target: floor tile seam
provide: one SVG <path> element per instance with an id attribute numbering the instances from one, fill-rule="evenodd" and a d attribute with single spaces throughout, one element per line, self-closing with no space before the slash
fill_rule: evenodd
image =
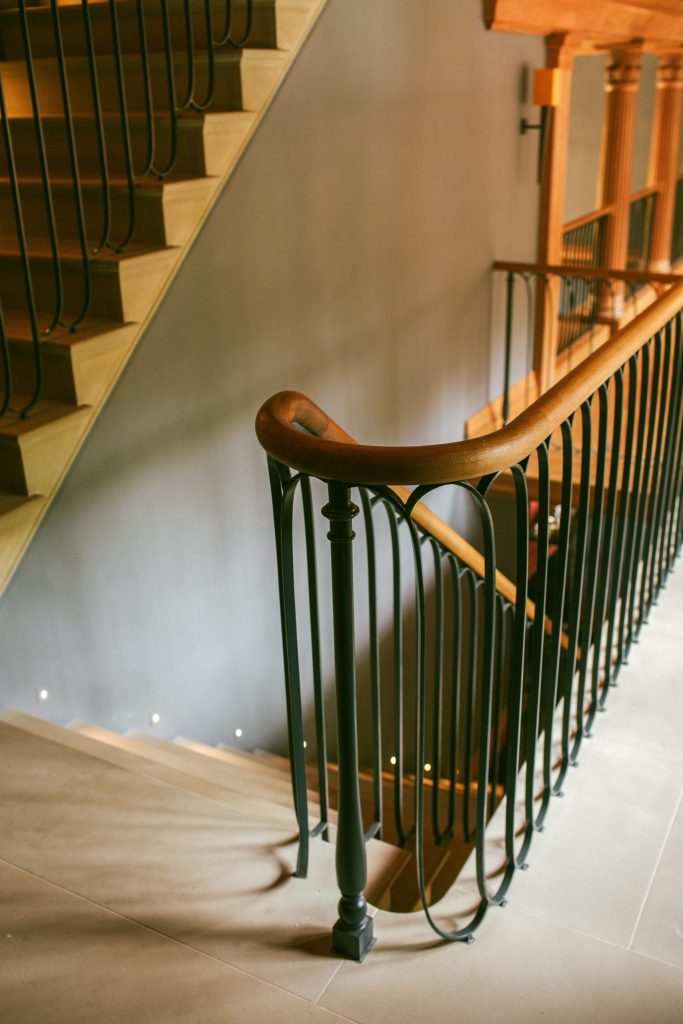
<path id="1" fill-rule="evenodd" d="M 593 933 L 567 924 L 556 919 L 518 906 L 513 906 L 511 901 L 505 909 L 513 914 L 539 921 L 565 932 L 595 941 L 619 950 L 625 953 L 633 953 L 633 955 L 640 955 L 626 945 Z"/>
<path id="2" fill-rule="evenodd" d="M 336 968 L 331 976 L 324 985 L 318 996 L 315 1000 L 315 1005 L 319 1005 L 330 986 L 339 973 L 343 964 L 341 959 Z"/>
<path id="3" fill-rule="evenodd" d="M 4 864 L 55 889 L 65 893 L 103 912 L 168 941 L 219 965 L 267 986 L 288 996 L 296 998 L 307 1004 L 313 1005 L 313 1001 L 260 976 L 248 971 L 241 967 L 199 948 L 184 940 L 99 902 L 74 890 L 4 858 L 0 856 L 0 864 Z M 342 964 L 335 966 L 334 977 Z M 341 1018 L 347 1020 L 351 1018 Z"/>
<path id="4" fill-rule="evenodd" d="M 683 803 L 683 788 L 682 786 L 678 799 L 672 814 L 648 883 L 630 938 L 628 948 L 632 950 L 636 935 L 648 900 L 664 854 L 664 852 L 680 809 Z"/>

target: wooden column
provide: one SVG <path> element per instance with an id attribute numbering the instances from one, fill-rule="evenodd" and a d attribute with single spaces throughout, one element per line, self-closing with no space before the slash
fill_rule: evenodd
<path id="1" fill-rule="evenodd" d="M 641 69 L 642 44 L 638 42 L 612 51 L 612 61 L 606 69 L 606 115 L 603 175 L 603 206 L 611 205 L 613 209 L 608 221 L 605 242 L 604 265 L 613 269 L 625 269 L 627 264 L 633 153 L 635 137 L 637 93 Z M 609 299 L 613 314 L 619 315 L 623 296 L 623 286 Z"/>
<path id="2" fill-rule="evenodd" d="M 657 272 L 669 272 L 678 167 L 679 143 L 681 132 L 683 109 L 683 52 L 660 55 L 657 76 L 657 91 L 650 165 L 650 182 L 660 188 L 656 203 L 652 231 L 650 269 Z"/>
<path id="3" fill-rule="evenodd" d="M 541 184 L 537 262 L 541 264 L 557 264 L 561 262 L 565 196 L 572 66 L 579 40 L 566 33 L 546 36 L 546 67 L 561 69 L 560 103 L 548 111 L 544 161 Z M 553 280 L 547 289 L 539 288 L 536 303 L 534 362 L 539 394 L 548 389 L 554 383 L 558 331 L 559 281 Z"/>

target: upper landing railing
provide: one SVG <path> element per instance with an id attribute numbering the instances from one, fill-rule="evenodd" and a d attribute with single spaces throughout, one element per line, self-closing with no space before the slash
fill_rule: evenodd
<path id="1" fill-rule="evenodd" d="M 299 875 L 306 871 L 311 813 L 319 812 L 317 831 L 329 837 L 327 721 L 335 702 L 338 771 L 337 871 L 341 897 L 333 944 L 339 952 L 361 960 L 372 944 L 372 919 L 367 915 L 364 839 L 377 835 L 415 851 L 418 896 L 433 929 L 445 940 L 469 940 L 491 906 L 503 906 L 515 872 L 525 867 L 529 848 L 598 717 L 680 549 L 683 530 L 683 284 L 678 284 L 509 424 L 484 438 L 409 448 L 360 445 L 300 393 L 283 392 L 267 401 L 257 416 L 257 435 L 268 454 L 275 518 L 293 791 L 300 832 Z M 434 910 L 427 877 L 434 852 L 453 850 L 469 858 L 477 893 L 467 915 L 451 903 L 455 889 Z M 479 563 L 454 542 L 455 533 L 423 504 L 428 500 L 475 516 Z M 305 759 L 317 766 L 317 798 L 309 807 Z M 317 526 L 327 521 L 330 559 L 318 559 Z M 322 574 L 330 582 L 332 641 L 327 643 L 327 587 L 319 583 Z M 512 497 L 500 512 L 499 485 L 507 476 Z M 496 572 L 504 568 L 513 588 L 501 593 Z M 489 821 L 504 837 L 494 843 Z"/>
<path id="2" fill-rule="evenodd" d="M 188 174 L 183 160 L 182 123 L 209 110 L 241 109 L 239 50 L 248 44 L 274 46 L 274 4 L 237 0 L 89 0 L 74 2 L 17 0 L 13 7 L 0 9 L 0 212 L 0 416 L 10 410 L 26 417 L 38 402 L 44 387 L 41 345 L 61 329 L 75 333 L 93 317 L 105 316 L 98 306 L 95 270 L 99 262 L 150 242 L 140 230 L 140 182 L 162 182 L 175 173 Z"/>

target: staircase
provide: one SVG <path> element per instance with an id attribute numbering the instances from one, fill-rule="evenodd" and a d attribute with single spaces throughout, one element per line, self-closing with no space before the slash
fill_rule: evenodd
<path id="1" fill-rule="evenodd" d="M 4 589 L 57 489 L 207 217 L 324 6 L 325 0 L 246 0 L 229 6 L 233 41 L 215 50 L 215 90 L 207 109 L 180 109 L 194 87 L 192 103 L 200 107 L 208 96 L 210 63 L 203 23 L 205 3 L 191 0 L 193 39 L 188 43 L 184 0 L 168 0 L 173 62 L 167 61 L 161 4 L 146 4 L 144 19 L 149 92 L 146 88 L 136 0 L 116 0 L 118 47 L 115 40 L 109 0 L 91 0 L 88 4 L 101 117 L 96 116 L 82 4 L 73 0 L 24 4 L 4 0 L 0 5 L 0 78 L 7 115 L 0 150 L 0 342 L 4 340 L 4 414 L 0 418 L 0 592 Z M 70 113 L 62 95 L 53 8 L 58 11 Z M 164 103 L 170 67 L 173 71 L 177 110 Z M 212 4 L 215 24 L 223 29 L 224 5 Z M 22 34 L 23 10 L 32 59 L 28 62 Z M 121 110 L 118 72 L 125 83 L 125 110 Z M 20 222 L 14 217 L 16 193 L 21 211 Z M 35 131 L 41 128 L 43 155 Z M 187 69 L 192 54 L 194 81 Z M 31 68 L 36 88 L 32 99 Z M 22 231 L 27 260 L 22 258 Z M 30 303 L 27 277 L 34 297 Z"/>

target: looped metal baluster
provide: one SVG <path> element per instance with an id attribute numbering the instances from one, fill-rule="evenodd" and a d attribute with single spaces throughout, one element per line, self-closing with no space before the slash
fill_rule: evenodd
<path id="1" fill-rule="evenodd" d="M 586 683 L 591 650 L 595 653 L 591 672 L 595 679 L 599 662 L 599 648 L 593 649 L 594 618 L 598 580 L 599 576 L 607 574 L 608 564 L 600 560 L 600 549 L 603 525 L 603 511 L 607 450 L 608 416 L 608 389 L 604 384 L 598 391 L 599 418 L 595 480 L 592 490 L 589 482 L 588 509 L 590 513 L 592 497 L 592 513 L 589 533 L 590 538 L 586 553 L 587 557 L 587 580 L 580 604 L 578 641 L 580 654 L 578 687 L 575 717 L 575 737 L 568 755 L 569 764 L 576 764 L 584 733 L 589 734 L 597 707 L 597 700 L 594 695 L 592 706 L 586 715 L 585 702 Z M 589 435 L 588 443 L 582 438 L 584 453 L 588 447 L 590 458 L 591 439 Z M 566 708 L 567 714 L 572 709 Z"/>
<path id="2" fill-rule="evenodd" d="M 315 743 L 318 779 L 318 795 L 320 807 L 320 824 L 317 831 L 322 832 L 325 838 L 329 839 L 328 755 L 321 659 L 321 651 L 315 533 L 310 479 L 304 476 L 301 480 L 301 486 L 305 535 L 312 667 L 316 739 Z"/>
<path id="3" fill-rule="evenodd" d="M 96 254 L 106 247 L 109 241 L 111 229 L 111 192 L 106 143 L 103 123 L 101 99 L 97 72 L 95 48 L 90 11 L 89 0 L 81 0 L 81 6 L 91 91 L 98 158 L 102 188 L 102 226 L 98 241 L 91 251 Z"/>
<path id="4" fill-rule="evenodd" d="M 642 618 L 642 603 L 636 618 L 636 607 L 640 580 L 644 571 L 643 565 L 647 515 L 648 497 L 650 489 L 651 472 L 654 468 L 652 463 L 654 442 L 656 428 L 661 362 L 661 335 L 658 331 L 654 341 L 654 358 L 652 378 L 647 397 L 648 407 L 647 439 L 645 446 L 641 491 L 639 497 L 634 544 L 634 553 L 630 591 L 628 620 L 629 624 L 629 639 L 627 652 L 631 643 L 637 640 Z"/>
<path id="5" fill-rule="evenodd" d="M 378 839 L 382 839 L 383 803 L 382 770 L 382 736 L 379 634 L 377 616 L 377 584 L 376 551 L 372 504 L 367 489 L 361 487 L 359 491 L 365 529 L 368 576 L 369 653 L 372 725 L 373 816 L 374 833 Z"/>
<path id="6" fill-rule="evenodd" d="M 137 200 L 135 184 L 135 176 L 125 84 L 125 79 L 121 49 L 116 0 L 109 0 L 110 26 L 111 26 L 120 129 L 123 146 L 128 202 L 128 222 L 121 239 L 116 242 L 108 241 L 107 246 L 117 252 L 121 252 L 132 240 L 135 234 L 137 219 Z"/>
<path id="7" fill-rule="evenodd" d="M 586 730 L 590 731 L 597 710 L 604 706 L 609 691 L 611 647 L 611 636 L 607 642 L 604 663 L 603 686 L 600 693 L 600 659 L 604 626 L 611 616 L 608 612 L 608 597 L 610 589 L 616 592 L 616 575 L 615 564 L 620 562 L 620 554 L 615 558 L 613 547 L 618 492 L 619 458 L 621 447 L 624 396 L 623 379 L 623 369 L 619 369 L 613 378 L 614 389 L 610 471 L 607 493 L 607 504 L 604 516 L 605 534 L 600 556 L 598 592 L 594 623 L 591 636 L 593 654 L 591 688 L 591 707 L 585 723 Z"/>
<path id="8" fill-rule="evenodd" d="M 300 478 L 292 478 L 288 470 L 269 457 L 268 466 L 274 519 L 281 621 L 288 735 L 293 797 L 299 833 L 299 847 L 296 871 L 296 877 L 305 877 L 308 869 L 309 843 L 308 806 L 303 741 L 304 743 L 295 600 L 292 523 L 292 506 Z"/>
<path id="9" fill-rule="evenodd" d="M 234 7 L 235 9 L 234 0 L 225 0 L 226 6 L 226 12 L 224 30 L 219 39 L 215 41 L 215 45 L 222 46 L 229 44 L 239 49 L 245 46 L 249 41 L 252 35 L 254 18 L 253 4 L 253 0 L 246 0 L 246 12 L 245 25 L 241 36 L 233 36 Z"/>
<path id="10" fill-rule="evenodd" d="M 32 343 L 32 353 L 34 362 L 35 384 L 34 395 L 39 395 L 42 388 L 42 355 L 39 330 L 30 265 L 28 259 L 26 239 L 23 222 L 18 180 L 1 73 L 0 74 L 0 129 L 2 133 L 9 175 L 10 189 L 21 258 L 22 273 L 27 304 Z M 10 409 L 13 395 L 12 370 L 8 342 L 5 331 L 4 319 L 0 306 L 1 357 L 3 372 L 4 393 L 0 406 L 0 415 L 4 415 Z"/>
<path id="11" fill-rule="evenodd" d="M 63 111 L 65 120 L 72 185 L 72 192 L 76 215 L 78 242 L 80 252 L 83 295 L 79 312 L 75 316 L 60 320 L 60 325 L 68 328 L 73 331 L 84 321 L 90 310 L 92 299 L 92 277 L 80 177 L 76 147 L 71 106 L 57 0 L 51 0 L 52 21 Z"/>

